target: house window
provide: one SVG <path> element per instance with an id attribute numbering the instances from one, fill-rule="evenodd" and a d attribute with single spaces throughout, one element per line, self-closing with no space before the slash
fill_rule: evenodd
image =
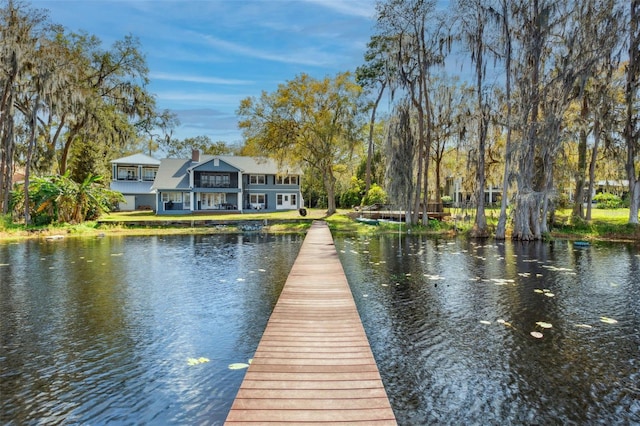
<path id="1" fill-rule="evenodd" d="M 226 204 L 226 193 L 203 193 L 200 195 L 201 201 L 201 209 L 222 209 L 224 204 Z"/>
<path id="2" fill-rule="evenodd" d="M 298 176 L 292 175 L 280 175 L 276 177 L 276 184 L 285 185 L 297 185 L 298 183 Z"/>
<path id="3" fill-rule="evenodd" d="M 266 198 L 265 194 L 251 194 L 249 195 L 250 207 L 253 209 L 264 209 L 265 207 L 266 202 Z"/>
<path id="4" fill-rule="evenodd" d="M 138 169 L 137 167 L 129 166 L 120 166 L 122 167 L 118 167 L 118 180 L 138 180 L 137 173 L 138 173 Z"/>
<path id="5" fill-rule="evenodd" d="M 277 207 L 286 208 L 295 208 L 297 205 L 297 194 L 277 194 L 276 197 L 276 205 Z"/>
<path id="6" fill-rule="evenodd" d="M 191 206 L 191 200 L 190 193 L 186 192 L 184 193 L 183 194 L 183 208 L 186 210 L 190 210 Z"/>
<path id="7" fill-rule="evenodd" d="M 182 203 L 182 197 L 183 193 L 181 192 L 163 192 L 162 195 L 162 200 L 163 202 L 167 202 Z"/>
<path id="8" fill-rule="evenodd" d="M 266 182 L 266 176 L 264 175 L 250 175 L 249 178 L 249 183 L 251 184 L 255 184 L 264 185 Z"/>
<path id="9" fill-rule="evenodd" d="M 200 186 L 206 188 L 211 188 L 230 187 L 231 181 L 229 174 L 204 174 L 204 172 L 201 176 Z"/>
<path id="10" fill-rule="evenodd" d="M 156 178 L 157 168 L 155 168 L 143 167 L 142 172 L 144 182 L 145 181 L 152 181 Z"/>

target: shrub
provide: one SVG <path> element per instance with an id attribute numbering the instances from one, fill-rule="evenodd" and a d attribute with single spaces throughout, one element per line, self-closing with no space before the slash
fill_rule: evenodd
<path id="1" fill-rule="evenodd" d="M 340 194 L 339 199 L 339 206 L 343 208 L 350 208 L 359 205 L 361 198 L 357 190 L 350 189 Z"/>
<path id="2" fill-rule="evenodd" d="M 376 184 L 372 184 L 369 190 L 365 196 L 362 201 L 362 205 L 383 204 L 387 204 L 387 194 L 380 186 Z"/>
<path id="3" fill-rule="evenodd" d="M 565 209 L 569 208 L 571 203 L 570 202 L 568 194 L 563 193 L 558 195 L 555 201 L 556 203 L 557 208 L 561 209 Z"/>
<path id="4" fill-rule="evenodd" d="M 620 197 L 614 194 L 608 193 L 600 193 L 593 196 L 593 201 L 596 202 L 596 207 L 603 209 L 610 209 L 623 208 L 624 204 Z"/>

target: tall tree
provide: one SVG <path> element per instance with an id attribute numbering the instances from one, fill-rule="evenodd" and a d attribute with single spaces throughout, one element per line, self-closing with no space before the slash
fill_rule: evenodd
<path id="1" fill-rule="evenodd" d="M 432 68 L 443 65 L 445 58 L 451 47 L 451 36 L 442 19 L 437 13 L 434 0 L 389 0 L 386 2 L 377 4 L 378 18 L 378 28 L 381 35 L 391 42 L 390 47 L 393 75 L 389 76 L 392 96 L 398 91 L 409 101 L 417 116 L 417 140 L 413 162 L 417 165 L 414 188 L 415 193 L 410 203 L 411 214 L 409 223 L 417 223 L 422 209 L 423 220 L 426 224 L 427 216 L 428 173 L 431 150 L 432 125 L 433 125 L 430 87 L 429 80 Z"/>
<path id="2" fill-rule="evenodd" d="M 502 58 L 504 62 L 505 78 L 505 94 L 506 112 L 504 122 L 506 129 L 506 136 L 504 154 L 504 166 L 502 184 L 501 206 L 498 223 L 496 228 L 495 239 L 505 240 L 506 236 L 508 192 L 510 184 L 512 149 L 512 135 L 513 125 L 512 121 L 513 117 L 512 110 L 512 68 L 511 64 L 513 52 L 512 47 L 512 37 L 513 37 L 510 17 L 511 13 L 509 8 L 510 4 L 510 0 L 500 0 L 499 4 L 500 9 L 493 9 L 493 18 L 497 21 L 500 28 L 500 40 L 494 51 L 495 56 Z"/>
<path id="3" fill-rule="evenodd" d="M 414 193 L 414 158 L 416 139 L 414 133 L 414 127 L 411 122 L 411 109 L 409 101 L 399 103 L 395 107 L 389 124 L 388 139 L 386 146 L 388 161 L 387 170 L 388 194 L 395 205 L 405 212 L 405 221 L 409 223 L 411 216 L 411 204 Z"/>
<path id="4" fill-rule="evenodd" d="M 115 42 L 110 50 L 104 50 L 99 39 L 83 34 L 71 34 L 63 38 L 69 49 L 69 62 L 75 77 L 74 83 L 67 86 L 58 98 L 64 102 L 63 106 L 58 108 L 59 114 L 50 122 L 51 128 L 45 133 L 48 137 L 47 143 L 51 151 L 58 153 L 58 172 L 62 174 L 66 171 L 72 144 L 77 143 L 100 143 L 118 146 L 125 144 L 136 132 L 134 125 L 145 118 L 155 114 L 155 100 L 146 88 L 148 81 L 148 69 L 137 38 L 129 36 Z M 118 119 L 113 119 L 114 113 L 122 117 Z"/>
<path id="5" fill-rule="evenodd" d="M 371 185 L 372 166 L 372 162 L 374 154 L 374 133 L 377 109 L 387 86 L 390 66 L 388 41 L 385 37 L 373 35 L 368 44 L 368 50 L 364 53 L 365 64 L 356 69 L 356 80 L 366 91 L 370 90 L 375 92 L 375 99 L 371 104 L 371 114 L 370 118 L 366 161 L 365 182 L 365 192 L 368 192 Z"/>
<path id="6" fill-rule="evenodd" d="M 188 138 L 182 140 L 176 139 L 172 139 L 168 142 L 162 144 L 162 147 L 165 151 L 168 157 L 187 158 L 191 157 L 192 151 L 197 149 L 201 154 L 217 155 L 233 154 L 233 149 L 224 142 L 222 141 L 213 142 L 207 135 Z"/>
<path id="7" fill-rule="evenodd" d="M 460 83 L 458 79 L 443 74 L 434 76 L 431 81 L 433 97 L 432 102 L 433 107 L 432 146 L 431 159 L 433 163 L 433 172 L 435 193 L 434 199 L 437 203 L 441 203 L 442 173 L 443 163 L 446 152 L 455 142 L 460 143 L 467 134 L 471 107 L 468 99 L 472 96 L 472 90 L 467 86 Z"/>
<path id="8" fill-rule="evenodd" d="M 514 238 L 522 240 L 540 239 L 548 229 L 547 217 L 550 199 L 554 192 L 553 172 L 554 162 L 562 142 L 560 137 L 564 114 L 573 98 L 575 84 L 579 81 L 584 82 L 592 72 L 595 65 L 606 50 L 603 45 L 613 41 L 606 36 L 594 40 L 591 26 L 594 11 L 600 10 L 593 3 L 587 2 L 576 3 L 571 1 L 534 0 L 518 4 L 516 16 L 521 24 L 522 30 L 517 33 L 521 48 L 522 57 L 516 70 L 517 79 L 520 91 L 520 109 L 523 140 L 518 153 L 518 189 L 514 217 Z M 605 13 L 598 15 L 597 19 L 602 21 L 603 35 L 615 31 L 615 18 L 610 9 L 605 9 Z"/>
<path id="9" fill-rule="evenodd" d="M 9 204 L 9 198 L 15 166 L 16 146 L 14 131 L 17 113 L 24 114 L 15 108 L 16 102 L 24 87 L 30 80 L 30 71 L 37 69 L 35 64 L 36 52 L 36 43 L 42 39 L 44 33 L 48 30 L 46 13 L 29 8 L 20 2 L 9 0 L 4 7 L 0 7 L 0 86 L 1 90 L 0 95 L 0 204 L 3 215 L 8 212 Z M 25 120 L 33 119 L 34 114 L 26 114 Z"/>
<path id="10" fill-rule="evenodd" d="M 629 183 L 630 204 L 629 223 L 638 225 L 639 221 L 640 203 L 640 169 L 637 164 L 640 153 L 640 134 L 638 114 L 640 102 L 638 98 L 640 81 L 640 22 L 640 0 L 630 0 L 630 6 L 628 28 L 628 62 L 626 70 L 625 106 L 626 110 L 624 133 L 627 150 L 625 166 Z"/>
<path id="11" fill-rule="evenodd" d="M 480 0 L 457 0 L 457 9 L 460 20 L 460 30 L 462 39 L 470 53 L 470 59 L 474 66 L 475 78 L 477 132 L 476 167 L 476 211 L 475 222 L 471 234 L 476 237 L 488 237 L 488 231 L 485 210 L 485 190 L 486 186 L 485 165 L 486 144 L 489 121 L 489 106 L 487 100 L 485 84 L 487 63 L 486 58 L 487 45 L 486 26 L 489 16 L 489 9 L 485 5 L 486 1 Z"/>
<path id="12" fill-rule="evenodd" d="M 356 143 L 360 122 L 359 98 L 362 90 L 355 82 L 350 73 L 342 73 L 334 77 L 317 80 L 305 74 L 301 74 L 293 80 L 279 86 L 275 92 L 270 94 L 263 92 L 260 98 L 247 98 L 242 101 L 238 110 L 241 120 L 239 124 L 247 144 L 259 148 L 256 150 L 290 165 L 306 165 L 316 170 L 322 178 L 328 201 L 328 214 L 333 214 L 336 210 L 335 189 L 336 181 L 334 167 L 346 161 L 351 154 Z"/>

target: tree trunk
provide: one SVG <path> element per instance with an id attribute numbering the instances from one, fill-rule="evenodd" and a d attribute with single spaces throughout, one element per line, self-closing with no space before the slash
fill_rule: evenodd
<path id="1" fill-rule="evenodd" d="M 15 145 L 13 134 L 13 118 L 1 124 L 5 127 L 2 136 L 2 162 L 1 160 L 2 174 L 0 177 L 0 190 L 2 194 L 0 202 L 2 203 L 2 214 L 8 214 L 9 210 L 10 193 L 12 189 L 12 183 L 14 168 L 14 164 L 13 160 Z"/>
<path id="2" fill-rule="evenodd" d="M 505 91 L 507 106 L 507 130 L 505 146 L 505 161 L 503 177 L 503 182 L 500 213 L 495 238 L 503 241 L 506 237 L 507 208 L 508 198 L 509 176 L 512 152 L 512 143 L 511 139 L 512 133 L 512 127 L 511 120 L 512 116 L 511 95 L 511 58 L 512 54 L 511 41 L 511 34 L 509 24 L 509 19 L 508 0 L 502 0 L 502 26 L 503 34 L 506 38 L 505 71 L 506 75 L 505 80 Z"/>
<path id="3" fill-rule="evenodd" d="M 630 208 L 628 224 L 638 224 L 638 215 L 640 208 L 640 172 L 636 173 L 635 161 L 637 156 L 640 151 L 640 142 L 638 139 L 637 124 L 638 118 L 634 111 L 635 102 L 637 102 L 638 86 L 638 80 L 640 72 L 640 26 L 638 22 L 640 11 L 640 0 L 631 0 L 630 5 L 629 38 L 629 59 L 627 67 L 627 78 L 625 94 L 626 111 L 625 136 L 627 147 L 626 169 L 629 182 Z"/>
<path id="4" fill-rule="evenodd" d="M 589 181 L 587 199 L 587 206 L 585 219 L 590 222 L 592 218 L 592 200 L 595 181 L 595 174 L 597 158 L 597 154 L 599 145 L 600 137 L 600 123 L 598 118 L 594 122 L 594 145 L 592 149 L 590 162 L 589 169 Z"/>
<path id="5" fill-rule="evenodd" d="M 424 137 L 424 113 L 422 106 L 418 106 L 418 143 L 417 152 L 418 150 L 417 162 L 418 166 L 415 190 L 415 197 L 413 201 L 411 220 L 410 224 L 417 224 L 418 222 L 420 209 L 420 203 L 422 196 L 423 163 L 425 154 L 424 149 L 425 144 Z"/>
<path id="6" fill-rule="evenodd" d="M 588 111 L 588 103 L 586 93 L 582 98 L 580 133 L 578 147 L 578 163 L 575 175 L 575 182 L 576 186 L 574 194 L 574 203 L 572 213 L 574 217 L 584 218 L 584 212 L 583 208 L 584 198 L 584 191 L 586 168 L 587 138 L 586 123 Z"/>
<path id="7" fill-rule="evenodd" d="M 30 204 L 29 192 L 30 180 L 30 171 L 33 154 L 35 148 L 38 122 L 37 121 L 37 117 L 40 101 L 40 95 L 37 93 L 33 108 L 30 126 L 30 134 L 28 143 L 25 167 L 24 192 L 24 209 L 25 225 L 31 225 Z"/>
<path id="8" fill-rule="evenodd" d="M 10 71 L 6 79 L 0 103 L 0 134 L 2 146 L 0 148 L 2 151 L 0 157 L 0 187 L 1 197 L 0 202 L 2 206 L 1 210 L 3 214 L 7 214 L 9 210 L 10 191 L 12 190 L 14 166 L 14 158 L 15 144 L 13 131 L 14 127 L 13 121 L 14 97 L 14 87 L 18 72 L 18 56 L 15 50 L 11 52 L 10 65 Z"/>
<path id="9" fill-rule="evenodd" d="M 513 238 L 518 240 L 525 241 L 537 240 L 541 238 L 540 225 L 540 221 L 539 194 L 529 190 L 519 192 L 516 197 L 516 206 L 514 216 L 514 225 Z"/>
<path id="10" fill-rule="evenodd" d="M 327 215 L 330 216 L 336 212 L 335 191 L 335 182 L 336 180 L 333 174 L 331 165 L 329 165 L 325 168 L 324 175 L 324 181 L 325 189 L 327 193 Z"/>
<path id="11" fill-rule="evenodd" d="M 372 181 L 371 183 L 372 166 L 371 166 L 373 154 L 373 142 L 375 125 L 375 121 L 377 108 L 384 92 L 386 84 L 382 83 L 380 90 L 373 106 L 369 125 L 368 148 L 367 153 L 367 157 L 365 177 L 365 193 L 369 191 Z"/>

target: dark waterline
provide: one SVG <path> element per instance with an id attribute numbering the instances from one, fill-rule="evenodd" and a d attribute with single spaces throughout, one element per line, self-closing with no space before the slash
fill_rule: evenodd
<path id="1" fill-rule="evenodd" d="M 481 424 L 485 425 L 524 424 L 640 424 L 640 249 L 625 245 L 599 245 L 577 249 L 569 242 L 512 244 L 506 243 L 431 240 L 423 237 L 382 236 L 374 238 L 335 238 L 337 246 L 399 424 L 403 425 L 442 424 Z M 531 332 L 542 333 L 542 338 L 532 337 Z"/>
<path id="2" fill-rule="evenodd" d="M 229 370 L 229 363 L 246 363 L 255 351 L 266 323 L 299 250 L 303 237 L 297 235 L 271 236 L 247 235 L 138 237 L 91 239 L 73 239 L 51 242 L 28 241 L 15 244 L 0 244 L 0 424 L 222 424 L 244 375 L 244 370 Z M 194 363 L 190 358 L 210 361 Z"/>

